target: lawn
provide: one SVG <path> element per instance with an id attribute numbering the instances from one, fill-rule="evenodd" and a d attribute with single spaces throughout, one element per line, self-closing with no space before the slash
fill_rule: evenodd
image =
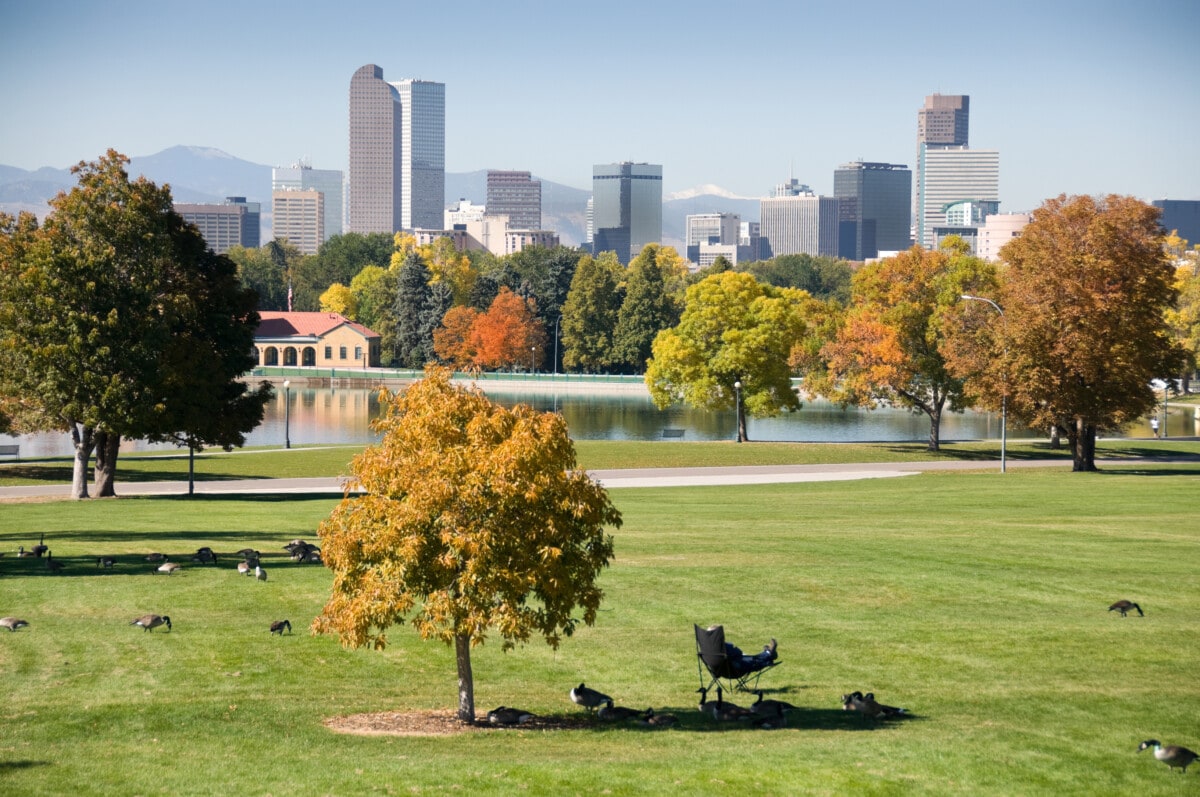
<path id="1" fill-rule="evenodd" d="M 1190 782 L 1135 748 L 1147 737 L 1200 748 L 1198 662 L 1200 465 L 1084 474 L 1055 470 L 925 474 L 901 479 L 763 486 L 614 491 L 626 523 L 615 534 L 617 557 L 602 578 L 607 597 L 598 622 L 552 650 L 540 642 L 504 654 L 494 639 L 474 652 L 477 709 L 513 705 L 550 717 L 579 716 L 566 692 L 582 680 L 630 706 L 675 712 L 681 725 L 671 731 L 594 725 L 578 730 L 487 730 L 447 737 L 352 736 L 332 733 L 322 722 L 355 712 L 451 709 L 456 701 L 453 653 L 399 626 L 386 651 L 348 651 L 306 629 L 328 595 L 328 571 L 288 561 L 281 545 L 295 537 L 309 538 L 333 502 L 296 496 L 157 498 L 0 504 L 0 614 L 24 617 L 31 627 L 0 635 L 0 666 L 8 686 L 0 733 L 0 791 L 7 795 L 484 793 L 579 794 L 1178 794 Z M 692 623 L 724 622 L 731 639 L 751 651 L 776 636 L 782 664 L 762 679 L 771 695 L 803 707 L 782 731 L 713 725 L 694 710 L 698 683 Z M 871 725 L 840 710 L 840 694 L 857 689 L 914 712 L 913 719 Z M 267 553 L 265 584 L 237 575 L 232 551 L 248 545 Z M 42 533 L 65 572 L 52 576 L 42 561 L 13 558 L 18 545 L 32 546 Z M 163 550 L 189 565 L 172 577 L 154 574 L 144 555 Z M 145 632 L 127 623 L 148 611 L 172 616 L 174 630 Z M 1122 618 L 1105 610 L 1118 597 L 1140 602 L 1147 616 Z M 204 544 L 223 554 L 216 565 L 192 565 L 187 557 Z M 290 618 L 296 633 L 272 637 L 268 624 Z M 118 558 L 111 572 L 95 567 L 100 554 Z"/>

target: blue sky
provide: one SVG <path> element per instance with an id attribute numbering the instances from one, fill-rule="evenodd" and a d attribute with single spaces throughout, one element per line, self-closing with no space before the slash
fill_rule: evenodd
<path id="1" fill-rule="evenodd" d="M 971 95 L 970 145 L 1000 150 L 1002 211 L 1028 210 L 1057 193 L 1120 193 L 1151 198 L 1200 199 L 1200 0 L 948 2 L 633 2 L 302 2 L 117 0 L 84 2 L 0 0 L 0 163 L 30 169 L 94 159 L 110 146 L 135 157 L 180 144 L 215 147 L 258 164 L 286 165 L 306 155 L 317 168 L 346 168 L 347 93 L 351 74 L 363 64 L 376 63 L 390 81 L 412 76 L 447 84 L 447 170 L 528 169 L 543 178 L 587 189 L 593 163 L 635 160 L 662 164 L 667 193 L 711 182 L 743 196 L 760 196 L 791 175 L 828 194 L 836 166 L 858 158 L 914 165 L 916 111 L 930 92 Z"/>

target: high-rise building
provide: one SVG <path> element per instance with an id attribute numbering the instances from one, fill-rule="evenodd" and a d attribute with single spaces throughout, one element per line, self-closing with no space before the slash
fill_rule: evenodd
<path id="1" fill-rule="evenodd" d="M 273 234 L 275 239 L 285 239 L 303 254 L 315 254 L 325 239 L 324 231 L 325 217 L 324 192 L 314 189 L 279 189 L 272 192 Z"/>
<path id="2" fill-rule="evenodd" d="M 441 227 L 444 203 L 445 107 L 445 84 L 408 79 L 393 83 L 385 82 L 381 67 L 369 63 L 356 71 L 351 80 L 349 107 L 349 164 L 347 192 L 346 230 L 360 233 L 390 233 L 405 229 Z"/>
<path id="3" fill-rule="evenodd" d="M 817 256 L 838 256 L 839 209 L 840 203 L 836 197 L 826 197 L 813 194 L 765 198 L 760 201 L 760 235 L 764 258 L 790 254 L 807 254 Z"/>
<path id="4" fill-rule="evenodd" d="M 613 250 L 621 263 L 627 265 L 647 244 L 660 242 L 662 235 L 662 166 L 654 164 L 623 162 L 612 164 L 599 164 L 593 166 L 593 249 L 595 253 Z"/>
<path id="5" fill-rule="evenodd" d="M 486 188 L 486 207 L 489 214 L 509 216 L 509 229 L 534 231 L 541 229 L 541 181 L 531 179 L 531 173 L 527 171 L 514 171 L 488 170 Z"/>
<path id="6" fill-rule="evenodd" d="M 913 198 L 912 211 L 913 218 L 919 217 L 924 200 L 922 195 L 921 152 L 927 146 L 932 148 L 949 147 L 964 148 L 969 145 L 969 95 L 944 95 L 936 93 L 925 97 L 924 106 L 918 110 L 917 125 L 917 172 L 914 185 L 916 191 Z M 920 243 L 922 239 L 918 228 L 917 234 L 913 236 Z"/>
<path id="7" fill-rule="evenodd" d="M 300 161 L 286 168 L 278 166 L 272 170 L 272 190 L 317 190 L 323 194 L 324 217 L 323 222 L 323 240 L 327 240 L 335 235 L 340 235 L 343 230 L 343 204 L 344 184 L 343 171 L 315 169 L 305 161 Z"/>
<path id="8" fill-rule="evenodd" d="M 445 200 L 445 84 L 413 79 L 406 79 L 392 84 L 397 90 L 403 110 L 401 162 L 402 198 L 401 224 L 403 229 L 429 228 L 441 225 Z"/>
<path id="9" fill-rule="evenodd" d="M 247 202 L 245 197 L 227 197 L 223 204 L 203 204 L 175 203 L 174 208 L 184 219 L 197 227 L 208 245 L 216 254 L 223 254 L 234 246 L 256 248 L 260 247 L 261 221 L 261 202 Z"/>
<path id="10" fill-rule="evenodd" d="M 1166 232 L 1176 231 L 1180 237 L 1186 240 L 1192 245 L 1200 244 L 1200 200 L 1154 200 L 1151 204 L 1161 210 L 1160 224 Z"/>
<path id="11" fill-rule="evenodd" d="M 834 174 L 834 195 L 840 200 L 839 256 L 848 260 L 862 261 L 879 256 L 879 251 L 902 251 L 910 246 L 912 173 L 905 165 L 856 161 L 840 165 Z"/>
<path id="12" fill-rule="evenodd" d="M 693 263 L 701 263 L 700 250 L 702 245 L 730 245 L 736 248 L 738 246 L 741 223 L 739 215 L 734 213 L 704 213 L 685 216 L 685 238 L 686 258 Z M 736 258 L 727 258 L 736 265 Z"/>
<path id="13" fill-rule="evenodd" d="M 921 198 L 916 224 L 916 242 L 928 249 L 936 244 L 934 228 L 947 226 L 947 210 L 967 200 L 982 207 L 994 207 L 982 203 L 999 203 L 999 152 L 995 150 L 978 150 L 965 147 L 948 147 L 921 145 L 920 154 L 918 194 Z"/>

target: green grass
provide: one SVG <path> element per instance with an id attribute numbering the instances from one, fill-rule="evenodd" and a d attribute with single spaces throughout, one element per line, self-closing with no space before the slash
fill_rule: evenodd
<path id="1" fill-rule="evenodd" d="M 0 614 L 23 616 L 32 627 L 0 635 L 0 667 L 7 690 L 0 726 L 0 791 L 7 795 L 483 793 L 580 794 L 1179 794 L 1196 786 L 1135 748 L 1145 738 L 1198 746 L 1200 554 L 1200 465 L 1076 474 L 1057 470 L 927 474 L 900 479 L 763 486 L 613 491 L 626 523 L 615 533 L 617 557 L 601 578 L 607 595 L 597 626 L 581 630 L 556 652 L 539 643 L 504 654 L 494 639 L 473 653 L 478 709 L 514 704 L 544 715 L 575 716 L 566 691 L 583 680 L 629 705 L 675 711 L 682 727 L 665 731 L 600 727 L 568 731 L 491 731 L 441 738 L 353 737 L 328 732 L 322 720 L 349 712 L 453 708 L 456 699 L 453 655 L 439 643 L 422 643 L 407 626 L 393 629 L 387 651 L 350 651 L 304 630 L 329 593 L 326 570 L 287 562 L 280 545 L 296 536 L 310 538 L 334 502 L 295 496 L 162 498 L 0 504 L 0 551 L 35 544 L 41 532 L 67 572 L 51 576 L 38 560 L 0 558 Z M 804 707 L 787 730 L 763 731 L 709 726 L 693 708 L 698 684 L 691 624 L 723 622 L 733 640 L 751 649 L 777 636 L 782 664 L 762 680 L 775 695 Z M 273 553 L 266 584 L 236 575 L 233 556 L 168 577 L 151 574 L 144 553 L 158 549 L 184 557 L 203 544 L 227 553 L 248 545 Z M 916 718 L 871 727 L 839 710 L 839 696 L 856 688 L 912 710 Z M 127 623 L 144 612 L 170 613 L 176 628 L 145 633 Z M 1122 596 L 1140 602 L 1147 615 L 1121 619 L 1105 607 Z M 298 632 L 282 639 L 268 634 L 269 621 L 287 617 Z M 100 554 L 119 557 L 112 573 L 94 567 Z"/>
<path id="2" fill-rule="evenodd" d="M 930 452 L 923 443 L 775 443 L 600 441 L 575 441 L 580 466 L 590 469 L 800 464 L 840 464 L 861 462 L 974 461 L 987 465 L 999 460 L 999 443 L 995 441 L 944 444 L 939 452 Z M 197 481 L 270 478 L 334 476 L 346 473 L 349 460 L 362 446 L 323 446 L 298 449 L 251 449 L 227 453 L 216 450 L 195 456 L 195 477 Z M 171 454 L 123 454 L 118 461 L 118 493 L 122 482 L 186 480 L 188 469 L 187 453 Z M 1098 442 L 1098 456 L 1114 459 L 1200 457 L 1200 441 L 1115 439 Z M 71 482 L 72 462 L 67 457 L 0 463 L 0 486 L 12 486 Z M 1065 446 L 1055 449 L 1040 441 L 1010 442 L 1005 453 L 1011 461 L 1053 458 L 1069 461 L 1070 453 Z"/>

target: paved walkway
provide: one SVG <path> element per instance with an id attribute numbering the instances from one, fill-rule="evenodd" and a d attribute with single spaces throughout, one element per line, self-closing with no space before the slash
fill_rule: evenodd
<path id="1" fill-rule="evenodd" d="M 999 463 L 994 461 L 933 461 L 927 462 L 741 466 L 594 470 L 590 473 L 608 488 L 703 486 L 838 481 L 906 476 L 929 471 L 962 470 L 999 470 Z M 341 477 L 316 478 L 208 480 L 195 482 L 195 494 L 215 495 L 226 494 L 299 493 L 340 495 L 343 489 Z M 187 493 L 187 479 L 165 482 L 117 482 L 117 495 L 178 495 Z M 35 497 L 69 497 L 70 484 L 5 487 L 0 487 L 0 500 Z M 1069 469 L 1071 461 L 1060 459 L 1007 461 L 1007 468 L 1055 467 Z M 1096 464 L 1135 464 L 1144 460 L 1098 460 Z"/>

